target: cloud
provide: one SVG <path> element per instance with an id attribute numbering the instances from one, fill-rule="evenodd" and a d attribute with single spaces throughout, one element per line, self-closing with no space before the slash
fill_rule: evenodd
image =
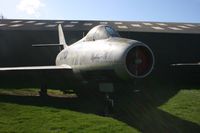
<path id="1" fill-rule="evenodd" d="M 40 8 L 45 6 L 45 4 L 40 1 L 42 0 L 19 0 L 21 1 L 17 4 L 16 8 L 20 11 L 22 11 L 28 14 L 29 15 L 33 15 L 38 16 L 39 14 L 39 10 L 42 9 Z"/>

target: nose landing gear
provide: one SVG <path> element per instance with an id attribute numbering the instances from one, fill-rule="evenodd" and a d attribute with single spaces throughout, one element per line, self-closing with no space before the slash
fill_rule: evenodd
<path id="1" fill-rule="evenodd" d="M 104 93 L 104 108 L 103 112 L 104 116 L 109 116 L 113 114 L 114 112 L 114 101 L 111 97 L 110 94 L 114 92 L 114 88 L 112 83 L 101 83 L 100 82 L 99 87 L 100 92 Z"/>
<path id="2" fill-rule="evenodd" d="M 104 103 L 105 103 L 104 107 L 104 111 L 103 112 L 105 116 L 109 116 L 113 114 L 114 112 L 114 100 L 111 98 L 110 97 L 109 93 L 105 93 L 105 99 Z"/>

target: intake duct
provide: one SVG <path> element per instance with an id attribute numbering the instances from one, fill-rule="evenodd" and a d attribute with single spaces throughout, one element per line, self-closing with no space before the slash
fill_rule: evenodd
<path id="1" fill-rule="evenodd" d="M 143 46 L 136 46 L 129 50 L 126 56 L 126 61 L 125 63 L 128 73 L 135 78 L 143 78 L 150 74 L 153 68 L 154 64 L 154 56 L 150 48 L 144 45 L 145 46 L 141 45 Z"/>

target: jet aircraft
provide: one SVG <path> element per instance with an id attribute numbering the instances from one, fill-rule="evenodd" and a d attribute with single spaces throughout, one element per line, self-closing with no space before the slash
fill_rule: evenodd
<path id="1" fill-rule="evenodd" d="M 71 90 L 71 86 L 78 87 L 78 91 L 82 91 L 84 94 L 84 87 L 88 87 L 93 84 L 100 91 L 106 93 L 107 98 L 110 99 L 108 94 L 119 88 L 120 84 L 123 86 L 130 84 L 136 79 L 144 78 L 149 75 L 152 71 L 154 67 L 154 55 L 151 49 L 145 44 L 139 41 L 124 38 L 120 37 L 119 33 L 109 25 L 100 25 L 96 26 L 89 31 L 85 37 L 71 45 L 66 44 L 65 38 L 62 27 L 59 23 L 58 27 L 59 44 L 33 44 L 34 47 L 60 47 L 60 51 L 57 56 L 55 60 L 55 66 L 35 66 L 13 67 L 8 67 L 0 68 L 0 73 L 5 75 L 15 73 L 22 73 L 24 77 L 28 72 L 29 76 L 37 76 L 41 77 L 35 79 L 39 79 L 41 86 L 40 95 L 46 95 L 47 88 L 50 88 L 53 83 L 58 85 L 63 84 L 65 87 L 65 89 L 69 87 Z M 54 79 L 52 80 L 49 83 L 49 79 Z M 122 87 L 121 89 L 127 89 Z"/>

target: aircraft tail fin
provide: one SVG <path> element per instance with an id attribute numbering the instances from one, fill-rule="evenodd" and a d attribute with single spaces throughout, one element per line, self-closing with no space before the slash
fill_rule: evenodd
<path id="1" fill-rule="evenodd" d="M 58 27 L 58 32 L 59 40 L 59 44 L 34 44 L 31 46 L 36 47 L 53 47 L 51 46 L 58 47 L 56 46 L 60 47 L 60 51 L 61 50 L 67 47 L 67 46 L 64 35 L 63 30 L 61 24 L 59 24 Z"/>
<path id="2" fill-rule="evenodd" d="M 67 46 L 64 35 L 63 30 L 61 24 L 60 25 L 59 23 L 58 28 L 59 42 L 60 45 L 63 45 L 63 49 L 64 48 Z"/>

